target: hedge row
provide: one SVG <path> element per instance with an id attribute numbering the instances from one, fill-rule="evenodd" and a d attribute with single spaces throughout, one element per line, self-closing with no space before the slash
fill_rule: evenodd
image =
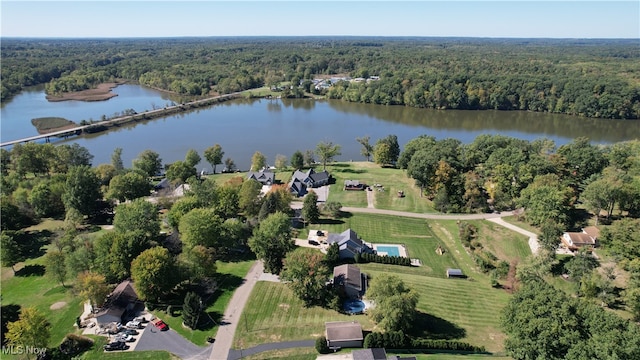
<path id="1" fill-rule="evenodd" d="M 441 350 L 450 350 L 474 352 L 487 352 L 483 346 L 479 347 L 464 342 L 453 340 L 445 340 L 425 339 L 417 338 L 413 340 L 400 331 L 396 332 L 388 332 L 384 333 L 374 332 L 368 334 L 364 340 L 364 348 L 407 349 L 418 349 Z"/>
<path id="2" fill-rule="evenodd" d="M 362 254 L 358 254 L 354 257 L 355 263 L 367 263 L 372 262 L 377 263 L 397 265 L 407 266 L 411 266 L 411 260 L 408 258 L 396 256 L 383 256 L 375 254 L 363 253 Z"/>

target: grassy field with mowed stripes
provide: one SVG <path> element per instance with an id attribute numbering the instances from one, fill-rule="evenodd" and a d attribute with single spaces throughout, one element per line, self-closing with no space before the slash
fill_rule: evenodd
<path id="1" fill-rule="evenodd" d="M 264 343 L 296 340 L 313 339 L 324 334 L 324 324 L 328 321 L 359 321 L 365 330 L 373 328 L 373 323 L 364 315 L 356 316 L 344 315 L 332 310 L 324 309 L 320 307 L 305 308 L 302 303 L 285 284 L 261 281 L 255 286 L 239 320 L 234 341 L 234 348 L 239 349 L 253 346 Z"/>

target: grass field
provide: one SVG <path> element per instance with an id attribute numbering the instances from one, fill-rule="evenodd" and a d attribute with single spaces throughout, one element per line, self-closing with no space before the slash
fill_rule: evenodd
<path id="1" fill-rule="evenodd" d="M 278 350 L 269 351 L 256 354 L 251 356 L 243 357 L 244 360 L 253 360 L 276 359 L 299 360 L 315 360 L 319 355 L 313 346 L 306 348 L 297 348 Z"/>
<path id="2" fill-rule="evenodd" d="M 421 295 L 418 307 L 420 315 L 416 322 L 419 334 L 427 337 L 456 339 L 480 346 L 493 353 L 503 352 L 504 335 L 500 328 L 500 313 L 510 296 L 506 291 L 490 287 L 490 277 L 478 271 L 459 239 L 456 221 L 427 220 L 368 214 L 351 214 L 340 222 L 330 221 L 324 224 L 312 224 L 310 228 L 339 232 L 351 227 L 367 242 L 404 244 L 410 257 L 420 259 L 425 266 L 419 267 L 409 267 L 379 264 L 357 264 L 363 271 L 373 277 L 381 273 L 396 274 Z M 253 346 L 259 343 L 286 341 L 297 339 L 312 339 L 322 331 L 322 324 L 327 321 L 341 320 L 340 315 L 334 312 L 317 308 L 304 309 L 300 301 L 292 295 L 286 285 L 274 283 L 258 282 L 245 309 L 246 318 L 241 322 L 236 334 L 235 348 Z M 499 254 L 508 258 L 523 258 L 529 255 L 525 239 L 484 221 L 477 221 L 481 240 L 486 247 L 493 249 L 508 243 L 505 250 Z M 468 279 L 446 279 L 445 272 L 448 267 L 462 268 Z M 362 323 L 365 330 L 374 329 L 367 318 L 358 316 L 356 319 Z M 456 359 L 448 354 L 438 354 L 433 358 Z M 445 251 L 445 255 L 437 255 L 435 249 L 439 244 Z M 306 238 L 309 229 L 303 229 L 299 237 Z"/>
<path id="3" fill-rule="evenodd" d="M 384 191 L 373 190 L 376 208 L 421 213 L 436 213 L 431 202 L 425 198 L 420 196 L 420 189 L 414 185 L 414 180 L 406 176 L 404 170 L 389 168 L 382 168 L 378 165 L 370 162 L 351 162 L 347 163 L 337 163 L 327 166 L 327 170 L 335 179 L 335 184 L 331 185 L 329 195 L 329 201 L 338 201 L 344 206 L 367 207 L 366 191 L 343 191 L 344 180 L 356 180 L 371 186 L 378 184 L 382 185 Z M 400 198 L 397 191 L 403 191 L 405 196 Z"/>
<path id="4" fill-rule="evenodd" d="M 365 329 L 372 329 L 373 325 L 365 315 L 357 316 L 344 315 L 337 312 L 319 307 L 305 308 L 302 301 L 298 299 L 286 285 L 279 283 L 259 281 L 256 285 L 250 296 L 249 300 L 242 313 L 242 317 L 239 321 L 234 340 L 234 348 L 238 349 L 251 347 L 263 343 L 310 339 L 314 339 L 324 333 L 324 322 L 329 321 L 359 321 Z"/>
<path id="5" fill-rule="evenodd" d="M 240 285 L 243 278 L 245 277 L 254 261 L 249 259 L 248 261 L 232 262 L 217 262 L 218 274 L 222 275 L 220 279 L 220 289 L 214 294 L 214 298 L 207 307 L 205 311 L 212 321 L 209 326 L 202 329 L 193 330 L 182 327 L 182 317 L 179 310 L 174 314 L 177 316 L 169 316 L 164 310 L 157 310 L 153 311 L 154 314 L 164 320 L 171 328 L 190 341 L 199 346 L 206 345 L 206 338 L 210 336 L 214 337 L 219 327 L 217 324 L 220 320 L 236 288 Z M 207 299 L 202 299 L 206 302 Z"/>
<path id="6" fill-rule="evenodd" d="M 528 244 L 528 238 L 521 234 L 514 232 L 496 224 L 488 221 L 469 221 L 478 228 L 478 235 L 477 240 L 483 245 L 484 249 L 489 251 L 495 255 L 500 259 L 508 262 L 515 261 L 519 263 L 532 255 L 531 250 Z"/>
<path id="7" fill-rule="evenodd" d="M 330 232 L 339 233 L 351 227 L 363 240 L 369 243 L 380 243 L 403 244 L 406 248 L 409 258 L 419 258 L 424 266 L 415 268 L 407 267 L 399 267 L 396 271 L 440 277 L 445 277 L 446 268 L 458 268 L 458 262 L 448 250 L 444 255 L 438 255 L 435 250 L 439 245 L 443 247 L 447 246 L 433 232 L 427 220 L 383 215 L 353 213 L 350 217 L 342 219 L 343 223 L 313 224 L 302 230 L 298 236 L 303 239 L 307 238 L 309 228 L 325 230 Z"/>

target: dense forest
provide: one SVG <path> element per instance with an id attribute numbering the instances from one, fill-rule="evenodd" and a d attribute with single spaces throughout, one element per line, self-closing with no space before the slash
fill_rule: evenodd
<path id="1" fill-rule="evenodd" d="M 4 101 L 27 86 L 46 83 L 46 93 L 55 94 L 86 89 L 108 80 L 123 79 L 192 97 L 231 92 L 267 85 L 274 86 L 286 81 L 304 86 L 306 91 L 317 92 L 310 81 L 316 76 L 339 74 L 353 78 L 379 75 L 380 81 L 360 82 L 339 81 L 321 94 L 346 101 L 440 109 L 487 109 L 540 111 L 598 118 L 638 119 L 640 115 L 640 49 L 634 40 L 475 39 L 471 38 L 281 37 L 220 38 L 132 39 L 2 39 L 1 56 L 3 70 L 1 96 Z"/>

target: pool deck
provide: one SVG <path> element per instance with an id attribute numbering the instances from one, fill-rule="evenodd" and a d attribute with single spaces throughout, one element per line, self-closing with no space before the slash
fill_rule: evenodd
<path id="1" fill-rule="evenodd" d="M 378 246 L 385 247 L 394 247 L 398 249 L 399 256 L 402 257 L 408 257 L 407 254 L 406 249 L 404 245 L 398 244 L 381 244 L 373 243 L 372 246 L 374 250 L 376 250 L 377 254 L 382 256 L 387 255 L 388 255 L 387 252 L 382 251 L 378 251 Z"/>

